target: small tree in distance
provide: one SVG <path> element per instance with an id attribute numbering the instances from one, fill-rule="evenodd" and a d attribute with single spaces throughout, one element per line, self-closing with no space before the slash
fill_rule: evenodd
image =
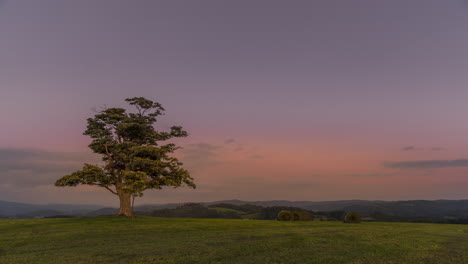
<path id="1" fill-rule="evenodd" d="M 76 186 L 82 184 L 103 187 L 113 194 L 119 197 L 120 203 L 119 215 L 133 216 L 133 200 L 137 197 L 141 197 L 146 189 L 161 189 L 165 186 L 179 187 L 185 184 L 192 188 L 196 187 L 188 171 L 182 168 L 182 164 L 177 158 L 170 156 L 178 147 L 172 143 L 160 144 L 172 138 L 185 137 L 189 134 L 179 126 L 173 126 L 169 132 L 157 131 L 154 127 L 158 116 L 163 115 L 165 110 L 159 103 L 140 97 L 133 97 L 124 100 L 137 109 L 134 113 L 122 108 L 106 108 L 93 117 L 87 119 L 87 128 L 84 134 L 90 136 L 92 141 L 89 147 L 93 152 L 102 155 L 103 166 L 85 164 L 82 169 L 62 177 L 55 182 L 55 186 Z"/>

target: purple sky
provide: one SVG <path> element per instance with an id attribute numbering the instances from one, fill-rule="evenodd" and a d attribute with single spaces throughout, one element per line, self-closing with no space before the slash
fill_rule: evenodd
<path id="1" fill-rule="evenodd" d="M 191 136 L 178 142 L 184 147 L 178 155 L 192 173 L 200 188 L 148 192 L 140 202 L 154 203 L 232 199 L 255 200 L 284 199 L 297 200 L 376 199 L 392 200 L 409 199 L 468 199 L 468 5 L 462 0 L 300 0 L 166 1 L 144 0 L 0 0 L 0 200 L 31 202 L 59 202 L 116 204 L 116 198 L 104 191 L 89 187 L 57 188 L 51 185 L 55 179 L 80 167 L 81 163 L 97 161 L 86 147 L 90 139 L 81 135 L 93 110 L 102 106 L 124 106 L 123 98 L 141 96 L 159 101 L 168 110 L 159 127 L 182 125 Z"/>

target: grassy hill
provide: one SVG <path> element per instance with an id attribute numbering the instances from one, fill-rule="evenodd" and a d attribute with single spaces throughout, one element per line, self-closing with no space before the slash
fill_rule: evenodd
<path id="1" fill-rule="evenodd" d="M 94 218 L 0 220 L 0 264 L 17 263 L 145 263 L 240 263 L 244 264 L 255 263 L 353 263 L 357 264 L 402 263 L 414 264 L 421 263 L 468 263 L 468 225 L 415 224 L 407 223 L 377 223 L 345 224 L 338 222 L 291 222 L 213 219 L 188 219 L 139 217 L 131 219 L 118 217 L 100 217 Z"/>

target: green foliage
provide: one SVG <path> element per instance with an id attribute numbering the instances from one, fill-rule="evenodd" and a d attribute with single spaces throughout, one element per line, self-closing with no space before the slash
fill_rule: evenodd
<path id="1" fill-rule="evenodd" d="M 80 184 L 97 185 L 103 187 L 111 185 L 110 178 L 106 175 L 105 170 L 95 165 L 85 164 L 82 169 L 71 174 L 63 177 L 56 181 L 55 186 L 76 186 Z"/>
<path id="2" fill-rule="evenodd" d="M 292 214 L 292 221 L 297 221 L 301 220 L 300 215 L 300 213 L 295 211 L 290 213 Z"/>
<path id="3" fill-rule="evenodd" d="M 277 220 L 282 221 L 310 221 L 311 217 L 311 212 L 305 211 L 293 211 L 283 210 L 279 212 L 277 216 Z M 265 209 L 270 209 L 275 207 L 269 207 Z"/>
<path id="4" fill-rule="evenodd" d="M 259 219 L 266 220 L 270 220 L 277 219 L 279 212 L 283 211 L 283 210 L 292 212 L 293 211 L 304 211 L 304 209 L 296 207 L 282 206 L 273 206 L 269 207 L 261 207 L 260 215 Z M 306 211 L 308 212 L 312 214 L 312 212 L 310 211 Z"/>
<path id="5" fill-rule="evenodd" d="M 301 211 L 303 212 L 298 212 L 299 216 L 299 220 L 302 221 L 310 221 L 311 219 L 311 214 L 309 212 Z"/>
<path id="6" fill-rule="evenodd" d="M 265 209 L 263 206 L 244 204 L 245 205 L 237 205 L 222 203 L 210 205 L 206 207 L 205 205 L 196 203 L 189 203 L 170 209 L 160 209 L 150 212 L 152 213 L 138 212 L 136 214 L 143 215 L 165 217 L 197 218 L 216 218 L 239 219 L 239 218 L 246 219 L 254 219 L 261 220 L 260 212 Z M 286 210 L 282 211 L 287 211 L 291 214 L 287 221 L 310 221 L 311 217 L 311 213 L 306 211 L 297 211 L 293 212 Z M 278 212 L 274 218 L 270 218 L 267 220 L 279 220 L 278 216 L 280 212 Z"/>
<path id="7" fill-rule="evenodd" d="M 219 204 L 214 204 L 207 206 L 210 208 L 215 208 L 213 207 L 220 208 L 226 208 L 234 210 L 243 212 L 247 214 L 260 213 L 261 209 L 265 208 L 264 207 L 256 205 L 252 205 L 248 204 L 238 205 L 223 203 L 217 203 Z"/>
<path id="8" fill-rule="evenodd" d="M 217 210 L 209 209 L 201 204 L 195 203 L 188 203 L 178 206 L 177 208 L 169 209 L 162 209 L 153 211 L 150 215 L 152 216 L 165 217 L 191 218 L 218 218 Z"/>
<path id="9" fill-rule="evenodd" d="M 172 138 L 185 137 L 189 134 L 179 126 L 174 126 L 168 131 L 157 131 L 154 126 L 159 116 L 164 114 L 164 109 L 159 103 L 140 97 L 135 97 L 124 100 L 137 109 L 134 113 L 122 108 L 107 108 L 99 112 L 92 118 L 87 119 L 87 128 L 84 133 L 92 139 L 89 148 L 94 152 L 102 156 L 103 166 L 85 164 L 82 169 L 58 179 L 54 185 L 59 186 L 93 185 L 103 187 L 122 198 L 122 193 L 130 194 L 134 197 L 142 196 L 144 191 L 148 189 L 161 189 L 165 186 L 179 187 L 185 185 L 192 188 L 196 187 L 188 171 L 183 168 L 181 162 L 176 158 L 171 156 L 177 148 L 176 144 L 163 142 Z"/>
<path id="10" fill-rule="evenodd" d="M 235 219 L 239 219 L 242 217 L 238 213 L 231 211 L 215 210 L 217 209 L 205 207 L 201 204 L 197 203 L 186 203 L 172 209 L 162 209 L 156 210 L 149 214 L 150 216 L 165 217 L 190 218 L 220 218 Z"/>
<path id="11" fill-rule="evenodd" d="M 293 216 L 291 212 L 283 210 L 278 213 L 277 220 L 282 221 L 291 221 L 293 220 Z"/>
<path id="12" fill-rule="evenodd" d="M 351 212 L 347 213 L 344 219 L 344 222 L 347 223 L 361 223 L 362 217 L 358 212 Z"/>
<path id="13" fill-rule="evenodd" d="M 298 212 L 299 211 L 294 211 L 290 212 L 290 211 L 283 210 L 278 213 L 277 220 L 282 221 L 310 221 L 311 215 L 309 212 L 302 211 Z"/>

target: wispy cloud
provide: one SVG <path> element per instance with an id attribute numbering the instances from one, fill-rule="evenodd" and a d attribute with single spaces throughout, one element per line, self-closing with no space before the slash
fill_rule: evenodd
<path id="1" fill-rule="evenodd" d="M 182 162 L 188 166 L 191 170 L 195 170 L 202 169 L 208 167 L 217 165 L 222 163 L 221 159 L 223 147 L 207 143 L 198 143 L 196 144 L 191 144 L 186 147 L 184 147 L 181 151 L 183 155 Z"/>
<path id="2" fill-rule="evenodd" d="M 429 169 L 438 168 L 461 167 L 468 167 L 468 159 L 457 159 L 455 160 L 430 160 L 410 161 L 388 162 L 384 163 L 384 166 L 387 168 L 414 169 Z"/>
<path id="3" fill-rule="evenodd" d="M 31 187 L 52 184 L 57 178 L 80 168 L 84 162 L 93 163 L 99 163 L 99 158 L 97 155 L 90 153 L 51 152 L 42 150 L 30 149 L 0 149 L 0 184 L 7 184 L 18 187 Z"/>
<path id="4" fill-rule="evenodd" d="M 234 150 L 235 151 L 237 152 L 242 151 L 245 149 L 243 145 L 241 144 L 237 144 L 237 145 Z"/>
<path id="5" fill-rule="evenodd" d="M 248 157 L 251 159 L 264 159 L 264 156 L 258 154 L 255 154 Z"/>
<path id="6" fill-rule="evenodd" d="M 407 146 L 400 149 L 403 151 L 435 151 L 441 151 L 445 149 L 441 147 L 428 147 L 426 148 L 418 147 L 411 145 L 413 146 Z"/>
<path id="7" fill-rule="evenodd" d="M 232 139 L 228 139 L 224 141 L 224 144 L 231 144 L 236 142 L 236 140 L 231 138 Z"/>
<path id="8" fill-rule="evenodd" d="M 440 147 L 433 147 L 429 150 L 434 151 L 441 151 L 445 149 L 441 147 Z"/>
<path id="9" fill-rule="evenodd" d="M 351 177 L 364 178 L 373 178 L 386 177 L 395 176 L 395 174 L 389 173 L 373 173 L 369 174 L 353 174 L 347 175 Z"/>
<path id="10" fill-rule="evenodd" d="M 408 147 L 403 147 L 402 150 L 405 151 L 411 151 L 416 150 L 416 147 L 414 146 L 406 146 Z"/>
<path id="11" fill-rule="evenodd" d="M 313 180 L 289 181 L 291 180 L 277 181 L 279 180 L 273 181 L 271 179 L 259 177 L 241 177 L 237 178 L 232 178 L 228 180 L 223 181 L 223 183 L 219 183 L 209 184 L 204 187 L 208 189 L 219 190 L 219 189 L 224 190 L 234 191 L 241 190 L 252 190 L 267 189 L 274 192 L 284 191 L 286 192 L 302 190 L 313 189 L 319 189 L 324 183 L 319 181 Z"/>

